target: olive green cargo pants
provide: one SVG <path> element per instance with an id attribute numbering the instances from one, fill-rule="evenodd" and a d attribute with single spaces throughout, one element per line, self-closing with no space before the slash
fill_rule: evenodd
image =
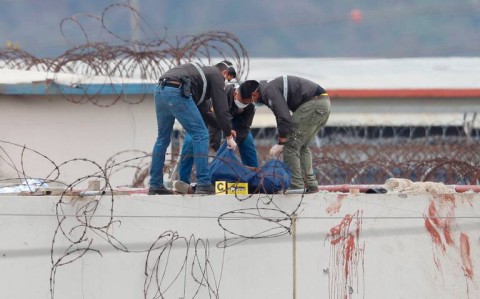
<path id="1" fill-rule="evenodd" d="M 293 114 L 291 118 L 291 127 L 285 144 L 283 150 L 283 159 L 290 167 L 292 175 L 292 179 L 290 189 L 302 189 L 307 188 L 310 190 L 318 190 L 318 182 L 313 173 L 312 160 L 312 156 L 309 145 L 319 131 L 327 122 L 330 112 L 330 100 L 328 96 L 317 96 L 317 97 L 301 105 Z"/>

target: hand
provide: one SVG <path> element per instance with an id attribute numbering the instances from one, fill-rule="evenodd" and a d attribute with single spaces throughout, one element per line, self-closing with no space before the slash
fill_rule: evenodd
<path id="1" fill-rule="evenodd" d="M 285 145 L 276 144 L 271 148 L 269 153 L 272 158 L 278 158 L 280 154 L 283 150 L 283 146 Z"/>
<path id="2" fill-rule="evenodd" d="M 231 134 L 230 136 L 227 137 L 227 148 L 232 149 L 230 150 L 235 150 L 237 148 L 237 144 L 233 138 Z"/>
<path id="3" fill-rule="evenodd" d="M 231 134 L 235 139 L 237 136 L 237 134 L 235 130 L 231 130 Z"/>

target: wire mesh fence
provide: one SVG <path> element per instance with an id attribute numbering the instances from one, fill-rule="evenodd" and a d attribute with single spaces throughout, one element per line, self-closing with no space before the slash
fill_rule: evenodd
<path id="1" fill-rule="evenodd" d="M 474 128 L 467 134 L 463 128 L 457 127 L 435 127 L 431 126 L 415 127 L 397 127 L 379 126 L 377 127 L 327 127 L 320 131 L 310 148 L 312 153 L 314 172 L 320 184 L 324 185 L 345 184 L 382 184 L 390 177 L 405 178 L 414 181 L 425 181 L 442 182 L 446 184 L 478 184 L 480 180 L 480 130 Z M 269 159 L 268 152 L 275 139 L 274 134 L 276 129 L 263 129 L 255 131 L 259 160 L 263 163 Z"/>

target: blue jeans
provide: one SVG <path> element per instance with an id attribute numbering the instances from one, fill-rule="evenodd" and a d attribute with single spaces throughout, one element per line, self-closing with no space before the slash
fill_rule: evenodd
<path id="1" fill-rule="evenodd" d="M 182 97 L 178 88 L 167 86 L 163 87 L 156 85 L 154 95 L 158 132 L 158 136 L 153 149 L 152 158 L 152 164 L 150 172 L 150 187 L 157 188 L 163 187 L 163 170 L 167 148 L 170 144 L 171 136 L 175 119 L 177 119 L 193 140 L 192 149 L 196 166 L 196 176 L 198 181 L 198 185 L 210 185 L 211 181 L 208 169 L 208 132 L 200 113 L 192 97 L 188 98 Z"/>
<path id="2" fill-rule="evenodd" d="M 250 131 L 249 132 L 244 140 L 240 143 L 238 143 L 238 147 L 240 154 L 242 162 L 244 165 L 252 167 L 259 167 L 259 164 L 256 150 L 253 137 Z"/>
<path id="3" fill-rule="evenodd" d="M 178 167 L 179 177 L 182 182 L 190 183 L 190 175 L 192 170 L 193 164 L 193 149 L 194 143 L 191 136 L 187 133 L 185 136 L 184 143 L 181 152 L 182 159 L 181 157 L 180 163 Z M 254 167 L 258 167 L 259 165 L 256 149 L 254 144 L 254 140 L 250 131 L 246 138 L 242 142 L 237 144 L 240 154 L 243 165 Z M 198 175 L 197 178 L 198 181 Z"/>

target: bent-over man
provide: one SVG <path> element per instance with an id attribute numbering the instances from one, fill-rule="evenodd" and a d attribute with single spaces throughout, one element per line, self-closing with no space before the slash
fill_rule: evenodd
<path id="1" fill-rule="evenodd" d="M 150 174 L 150 186 L 148 194 L 153 195 L 157 194 L 161 195 L 172 194 L 173 192 L 165 188 L 163 180 L 163 172 L 166 150 L 169 145 L 175 119 L 177 119 L 193 140 L 193 150 L 196 167 L 197 187 L 196 194 L 214 194 L 214 189 L 208 172 L 208 132 L 199 110 L 206 104 L 205 99 L 211 98 L 215 99 L 213 104 L 216 120 L 226 137 L 229 148 L 235 149 L 237 145 L 232 135 L 231 118 L 225 88 L 225 81 L 229 76 L 227 67 L 207 66 L 201 66 L 195 63 L 188 63 L 172 68 L 161 76 L 154 92 L 155 106 L 157 119 L 158 135 L 152 154 L 152 164 Z"/>
<path id="2" fill-rule="evenodd" d="M 277 158 L 283 150 L 283 159 L 290 167 L 292 175 L 291 189 L 304 189 L 308 192 L 318 192 L 318 182 L 313 174 L 312 157 L 309 145 L 319 131 L 327 122 L 330 112 L 330 100 L 326 90 L 316 83 L 304 78 L 293 76 L 282 76 L 269 81 L 259 81 L 259 90 L 252 94 L 252 99 L 243 101 L 245 104 L 251 101 L 264 104 L 271 109 L 276 118 L 278 133 L 278 143 L 271 148 L 270 155 Z"/>

